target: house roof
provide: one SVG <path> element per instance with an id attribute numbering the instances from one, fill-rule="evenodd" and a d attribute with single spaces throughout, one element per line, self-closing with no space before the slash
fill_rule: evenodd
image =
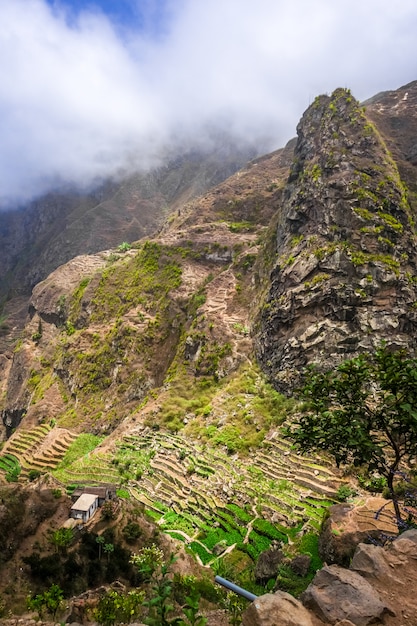
<path id="1" fill-rule="evenodd" d="M 93 487 L 89 486 L 75 489 L 71 496 L 74 501 L 81 495 L 85 493 L 95 494 L 102 498 L 106 499 L 109 494 L 115 494 L 116 490 L 115 486 L 111 485 L 103 486 Z"/>
<path id="2" fill-rule="evenodd" d="M 106 498 L 110 490 L 108 487 L 89 487 L 84 489 L 84 493 L 87 493 L 91 494 L 96 495 L 102 498 Z"/>
<path id="3" fill-rule="evenodd" d="M 80 496 L 72 506 L 70 510 L 88 511 L 91 505 L 98 499 L 97 495 L 85 493 Z"/>

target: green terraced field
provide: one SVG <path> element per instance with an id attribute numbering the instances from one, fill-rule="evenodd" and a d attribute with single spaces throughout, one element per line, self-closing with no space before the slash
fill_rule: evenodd
<path id="1" fill-rule="evenodd" d="M 16 482 L 19 478 L 20 473 L 21 475 L 21 465 L 17 457 L 9 453 L 5 453 L 0 456 L 0 471 L 4 473 L 5 481 L 12 482 Z"/>
<path id="2" fill-rule="evenodd" d="M 318 530 L 325 511 L 335 498 L 339 482 L 329 467 L 312 459 L 295 454 L 287 442 L 272 438 L 250 458 L 243 458 L 175 434 L 143 428 L 124 437 L 111 452 L 100 452 L 100 438 L 85 434 L 73 438 L 44 452 L 42 458 L 37 458 L 34 452 L 51 428 L 43 426 L 20 434 L 11 440 L 7 452 L 0 457 L 0 472 L 16 474 L 18 464 L 26 476 L 32 467 L 47 470 L 70 491 L 80 485 L 113 484 L 122 489 L 125 496 L 141 502 L 149 515 L 163 530 L 182 543 L 204 564 L 213 563 L 233 549 L 250 556 L 253 560 L 274 541 L 289 542 L 302 527 L 305 532 Z"/>
<path id="3" fill-rule="evenodd" d="M 2 457 L 12 456 L 16 459 L 19 465 L 18 479 L 21 481 L 26 481 L 30 478 L 30 474 L 32 470 L 37 472 L 44 473 L 53 469 L 59 464 L 66 450 L 73 440 L 76 437 L 67 431 L 57 430 L 61 436 L 54 440 L 52 439 L 50 444 L 45 444 L 47 440 L 48 435 L 53 432 L 53 425 L 44 423 L 30 430 L 19 430 L 11 436 L 4 446 Z M 41 452 L 41 449 L 44 443 L 46 446 Z"/>
<path id="4" fill-rule="evenodd" d="M 159 524 L 161 529 L 183 543 L 205 564 L 216 560 L 221 553 L 233 547 L 247 554 L 253 559 L 275 539 L 285 542 L 303 527 L 314 531 L 319 527 L 325 510 L 334 500 L 339 483 L 330 469 L 292 452 L 287 442 L 267 442 L 268 455 L 262 451 L 251 460 L 241 459 L 173 434 L 145 429 L 129 435 L 120 442 L 112 463 L 119 468 L 119 476 L 129 477 L 126 483 L 132 496 L 144 504 L 150 516 Z M 84 463 L 70 469 L 74 478 L 78 470 L 86 480 L 92 477 Z"/>

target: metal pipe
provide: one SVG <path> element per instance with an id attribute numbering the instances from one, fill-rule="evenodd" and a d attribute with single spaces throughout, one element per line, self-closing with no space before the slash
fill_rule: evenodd
<path id="1" fill-rule="evenodd" d="M 258 596 L 248 591 L 229 581 L 219 576 L 215 576 L 215 582 L 221 585 L 239 595 L 252 602 L 258 598 Z"/>

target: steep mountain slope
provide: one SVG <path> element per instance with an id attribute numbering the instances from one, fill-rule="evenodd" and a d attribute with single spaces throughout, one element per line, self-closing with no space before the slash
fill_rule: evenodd
<path id="1" fill-rule="evenodd" d="M 252 320 L 256 320 L 253 335 L 260 364 L 278 389 L 290 391 L 301 368 L 311 361 L 326 366 L 377 343 L 383 338 L 414 349 L 416 316 L 416 256 L 413 213 L 395 162 L 376 127 L 366 118 L 366 113 L 347 90 L 339 89 L 331 96 L 321 96 L 308 108 L 298 127 L 298 140 L 282 150 L 258 159 L 201 198 L 187 202 L 173 212 L 157 238 L 135 246 L 131 251 L 109 251 L 73 259 L 34 288 L 30 308 L 30 321 L 16 350 L 2 352 L 2 413 L 5 433 L 10 434 L 21 422 L 30 427 L 48 417 L 71 429 L 110 433 L 128 416 L 140 413 L 144 419 L 179 431 L 217 424 L 223 413 L 213 400 L 220 380 L 239 372 L 242 365 L 253 361 Z M 201 397 L 200 412 L 207 406 L 208 420 L 187 409 L 171 410 L 183 395 Z M 408 102 L 414 115 L 415 82 L 401 98 L 403 118 Z M 262 440 L 268 424 L 261 423 L 256 441 Z M 211 388 L 210 394 L 201 393 L 204 386 Z M 139 408 L 147 397 L 149 402 L 143 410 Z M 405 155 L 403 143 L 397 149 Z"/>
<path id="2" fill-rule="evenodd" d="M 366 115 L 372 120 L 383 135 L 398 167 L 401 177 L 407 184 L 409 192 L 409 201 L 416 210 L 417 202 L 417 145 L 416 141 L 417 131 L 417 81 L 414 81 L 394 91 L 383 92 L 363 103 L 366 107 Z"/>
<path id="3" fill-rule="evenodd" d="M 85 426 L 90 410 L 96 416 L 106 407 L 105 413 L 111 409 L 112 418 L 98 419 L 95 429 L 110 430 L 136 405 L 141 402 L 149 390 L 162 384 L 167 371 L 178 357 L 192 374 L 215 376 L 220 369 L 224 374 L 236 369 L 252 350 L 248 332 L 250 315 L 248 309 L 253 289 L 252 268 L 260 247 L 259 238 L 276 210 L 280 195 L 280 188 L 292 151 L 292 146 L 267 158 L 268 163 L 256 161 L 203 198 L 187 204 L 174 214 L 158 239 L 146 243 L 126 252 L 111 251 L 76 258 L 58 269 L 34 289 L 31 301 L 31 320 L 25 331 L 26 339 L 4 365 L 5 370 L 12 362 L 2 420 L 11 428 L 16 427 L 22 414 L 27 412 L 26 421 L 34 414 L 59 416 L 64 409 L 62 401 L 65 397 L 65 414 L 70 415 L 82 400 L 84 417 L 76 420 L 76 425 Z M 35 370 L 48 386 L 34 401 L 33 386 L 29 381 Z"/>

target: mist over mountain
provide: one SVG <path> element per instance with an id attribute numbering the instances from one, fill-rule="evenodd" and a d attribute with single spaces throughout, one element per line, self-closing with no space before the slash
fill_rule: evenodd
<path id="1" fill-rule="evenodd" d="M 0 260 L 2 267 L 0 278 L 0 300 L 19 295 L 28 295 L 35 284 L 44 278 L 58 266 L 79 254 L 89 254 L 117 246 L 123 242 L 131 242 L 153 234 L 159 229 L 170 213 L 231 175 L 256 154 L 253 147 L 234 144 L 229 137 L 217 135 L 211 149 L 189 151 L 166 155 L 164 164 L 146 171 L 109 179 L 89 191 L 84 192 L 70 184 L 16 209 L 0 212 Z"/>

